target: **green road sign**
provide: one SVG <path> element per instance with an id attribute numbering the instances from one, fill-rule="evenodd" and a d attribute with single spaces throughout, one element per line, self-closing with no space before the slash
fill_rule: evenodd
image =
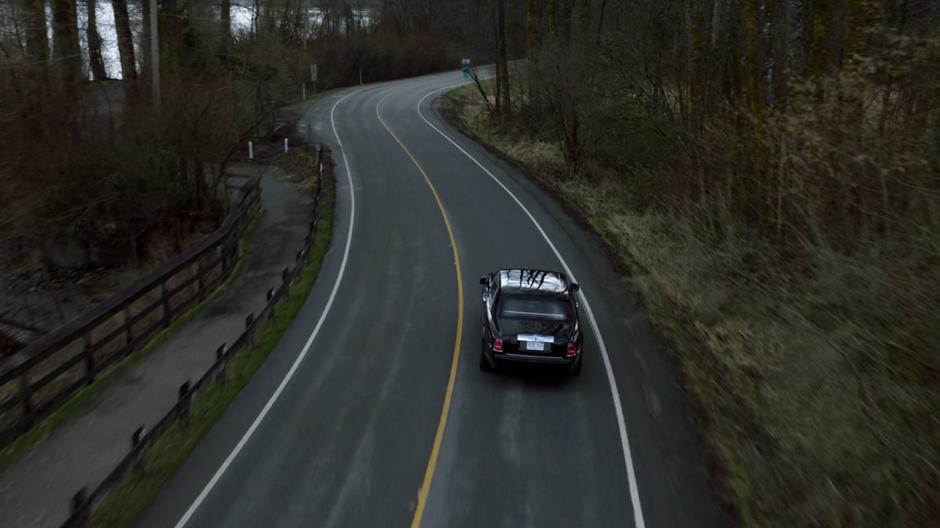
<path id="1" fill-rule="evenodd" d="M 463 58 L 461 61 L 462 66 L 463 70 L 463 75 L 465 79 L 470 77 L 470 65 L 471 61 L 467 58 Z"/>

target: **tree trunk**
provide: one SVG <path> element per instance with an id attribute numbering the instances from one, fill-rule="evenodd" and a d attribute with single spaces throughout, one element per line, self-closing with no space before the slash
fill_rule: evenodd
<path id="1" fill-rule="evenodd" d="M 547 10 L 548 26 L 550 34 L 554 35 L 556 33 L 558 26 L 558 0 L 548 0 Z"/>
<path id="2" fill-rule="evenodd" d="M 772 36 L 771 47 L 773 69 L 772 67 L 769 103 L 775 107 L 781 107 L 785 104 L 788 82 L 787 73 L 790 69 L 790 59 L 789 36 L 793 17 L 788 0 L 775 0 L 772 10 L 771 32 Z"/>
<path id="3" fill-rule="evenodd" d="M 602 36 L 605 17 L 606 8 L 607 4 L 607 0 L 603 0 L 600 5 L 598 19 L 596 37 L 596 45 L 600 46 Z"/>
<path id="4" fill-rule="evenodd" d="M 127 5 L 127 0 L 112 0 L 119 53 L 120 57 L 122 72 L 122 77 L 126 87 L 130 87 L 130 83 L 136 82 L 137 78 L 136 62 L 133 41 L 133 36 L 130 24 Z"/>
<path id="5" fill-rule="evenodd" d="M 142 14 L 142 25 L 140 35 L 140 77 L 143 86 L 149 87 L 151 79 L 151 46 L 153 42 L 151 37 L 150 26 L 150 0 L 141 0 Z"/>
<path id="6" fill-rule="evenodd" d="M 87 38 L 89 62 L 94 81 L 101 81 L 107 78 L 105 67 L 101 53 L 101 39 L 97 29 L 97 22 L 96 18 L 97 4 L 97 0 L 86 0 L 87 14 Z"/>
<path id="7" fill-rule="evenodd" d="M 345 32 L 346 36 L 351 35 L 356 32 L 356 23 L 354 15 L 353 8 L 351 4 L 347 4 L 345 7 L 345 12 L 344 14 L 346 22 L 345 23 Z"/>
<path id="8" fill-rule="evenodd" d="M 590 29 L 592 0 L 581 0 L 581 4 L 579 9 L 580 29 L 585 39 L 586 39 Z"/>
<path id="9" fill-rule="evenodd" d="M 193 56 L 187 51 L 191 51 L 193 47 L 189 30 L 189 19 L 185 10 L 187 2 L 179 0 L 163 0 L 160 19 L 160 30 L 159 41 L 161 53 L 161 60 L 164 65 L 171 64 L 182 67 L 192 66 L 189 60 Z"/>
<path id="10" fill-rule="evenodd" d="M 573 15 L 575 7 L 575 0 L 562 0 L 560 18 L 559 22 L 565 42 L 570 42 L 572 31 Z"/>
<path id="11" fill-rule="evenodd" d="M 506 29 L 505 0 L 496 0 L 496 29 L 497 51 L 497 83 L 498 87 L 497 94 L 497 113 L 506 114 L 510 114 L 512 110 L 511 105 L 510 82 L 508 67 L 508 57 L 506 41 Z"/>
<path id="12" fill-rule="evenodd" d="M 223 42 L 223 46 L 228 46 L 231 40 L 231 0 L 221 0 L 221 31 Z"/>
<path id="13" fill-rule="evenodd" d="M 527 64 L 526 68 L 529 99 L 531 105 L 534 101 L 534 94 L 536 93 L 537 81 L 539 34 L 540 21 L 536 15 L 536 0 L 528 0 L 526 8 L 527 40 Z"/>
<path id="14" fill-rule="evenodd" d="M 758 0 L 746 0 L 745 12 L 746 20 L 746 89 L 748 106 L 754 116 L 760 121 L 763 109 L 762 85 L 761 39 L 761 31 L 762 27 Z"/>
<path id="15" fill-rule="evenodd" d="M 53 30 L 54 56 L 62 73 L 62 80 L 66 88 L 76 85 L 83 79 L 83 67 L 79 37 L 76 6 L 74 0 L 53 0 Z"/>
<path id="16" fill-rule="evenodd" d="M 710 51 L 709 37 L 711 32 L 710 25 L 715 8 L 709 0 L 689 1 L 687 8 L 687 53 L 688 57 L 687 66 L 687 79 L 688 103 L 687 107 L 688 115 L 694 123 L 698 124 L 708 106 L 711 95 L 711 81 L 713 74 L 709 67 Z"/>
<path id="17" fill-rule="evenodd" d="M 27 56 L 31 62 L 39 62 L 49 60 L 49 51 L 48 40 L 46 32 L 47 20 L 46 21 L 45 2 L 42 0 L 24 0 L 24 7 L 27 14 L 26 33 L 26 50 Z"/>

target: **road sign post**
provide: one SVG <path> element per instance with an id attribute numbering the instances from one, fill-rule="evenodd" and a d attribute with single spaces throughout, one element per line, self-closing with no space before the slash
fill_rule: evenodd
<path id="1" fill-rule="evenodd" d="M 463 77 L 466 79 L 470 77 L 470 59 L 468 58 L 463 58 L 461 62 L 462 63 Z"/>

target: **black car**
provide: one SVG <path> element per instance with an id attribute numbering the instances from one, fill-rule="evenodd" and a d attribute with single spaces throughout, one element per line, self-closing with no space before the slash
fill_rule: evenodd
<path id="1" fill-rule="evenodd" d="M 511 269 L 482 276 L 480 280 L 482 287 L 482 344 L 480 367 L 487 372 L 502 363 L 521 363 L 557 365 L 572 375 L 579 375 L 582 364 L 583 333 L 579 322 L 577 296 L 578 284 L 569 282 L 563 273 L 530 269 Z"/>

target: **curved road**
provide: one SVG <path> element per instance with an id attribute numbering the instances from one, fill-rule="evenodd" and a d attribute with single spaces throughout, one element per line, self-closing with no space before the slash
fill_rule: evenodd
<path id="1" fill-rule="evenodd" d="M 272 355 L 137 522 L 141 526 L 415 526 L 594 526 L 705 527 L 728 525 L 710 486 L 687 406 L 638 302 L 593 239 L 564 214 L 560 206 L 507 165 L 444 123 L 433 108 L 440 91 L 463 82 L 458 71 L 348 90 L 317 103 L 300 122 L 312 124 L 318 140 L 333 146 L 338 185 L 334 241 L 311 297 Z M 568 268 L 582 285 L 582 306 L 592 312 L 582 375 L 575 379 L 480 372 L 479 275 L 499 267 Z"/>

